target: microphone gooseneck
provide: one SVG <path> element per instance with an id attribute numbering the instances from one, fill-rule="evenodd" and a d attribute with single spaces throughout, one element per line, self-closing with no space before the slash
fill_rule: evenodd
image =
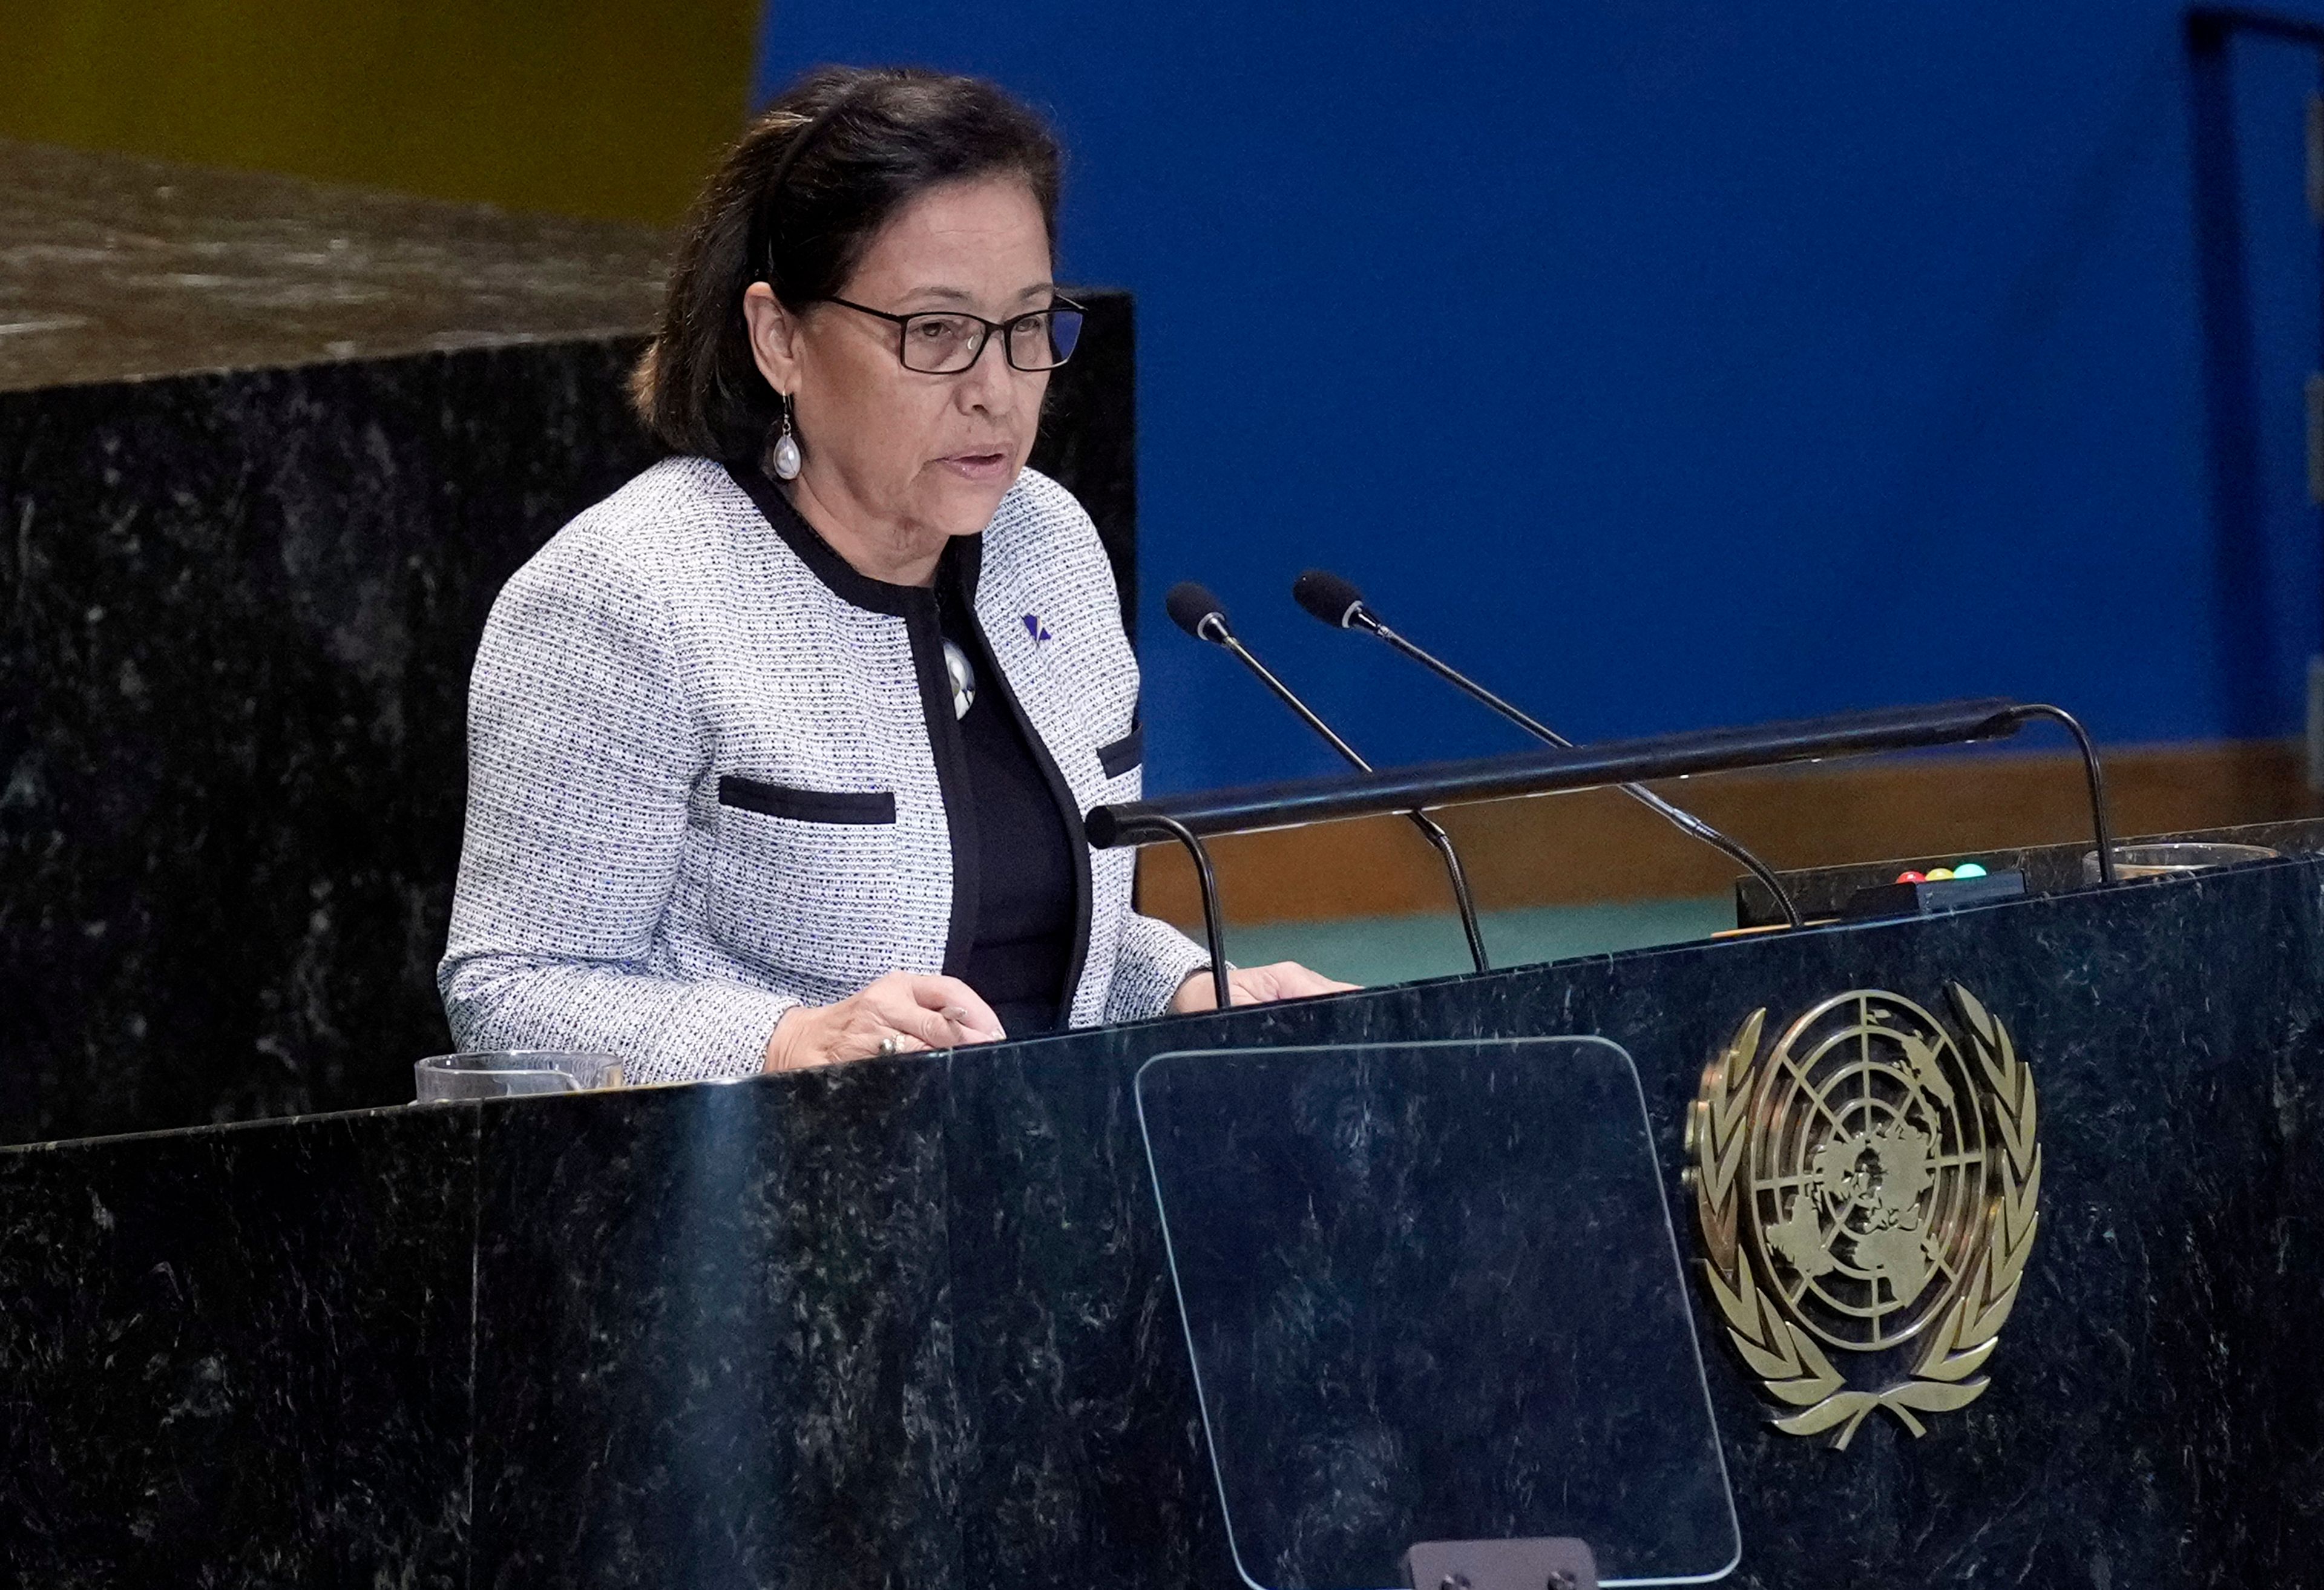
<path id="1" fill-rule="evenodd" d="M 1173 622 L 1188 634 L 1227 650 L 1342 758 L 1361 772 L 1374 771 L 1369 763 L 1233 634 L 1222 605 L 1208 589 L 1194 582 L 1181 582 L 1167 593 L 1165 608 Z M 1435 848 L 1445 864 L 1474 967 L 1480 972 L 1491 969 L 1465 873 L 1449 835 L 1422 810 L 1412 810 L 1405 814 Z"/>
<path id="2" fill-rule="evenodd" d="M 1292 587 L 1295 601 L 1313 616 L 1335 628 L 1358 629 L 1372 634 L 1535 737 L 1554 746 L 1568 747 L 1573 744 L 1545 725 L 1394 631 L 1372 612 L 1352 583 L 1324 569 L 1303 571 Z M 1748 850 L 1701 818 L 1661 798 L 1641 783 L 1624 783 L 1618 788 L 1692 837 L 1708 844 L 1749 872 L 1773 896 L 1792 928 L 1803 927 L 1803 920 L 1794 901 L 1769 867 Z"/>

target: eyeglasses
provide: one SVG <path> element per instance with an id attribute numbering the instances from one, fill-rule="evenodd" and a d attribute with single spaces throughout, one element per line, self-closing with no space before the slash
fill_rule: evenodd
<path id="1" fill-rule="evenodd" d="M 1063 365 L 1074 349 L 1085 319 L 1084 308 L 1061 296 L 1051 306 L 995 322 L 962 311 L 928 311 L 898 315 L 835 297 L 821 300 L 891 322 L 899 328 L 898 356 L 906 369 L 927 374 L 960 374 L 974 366 L 993 332 L 1001 332 L 1005 357 L 1011 367 L 1028 373 L 1044 372 Z"/>

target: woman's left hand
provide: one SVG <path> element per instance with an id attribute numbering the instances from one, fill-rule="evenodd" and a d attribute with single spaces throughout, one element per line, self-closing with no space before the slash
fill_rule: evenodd
<path id="1" fill-rule="evenodd" d="M 1286 961 L 1263 966 L 1233 968 L 1229 974 L 1229 987 L 1231 1004 L 1239 1006 L 1353 990 L 1360 985 L 1331 979 L 1296 962 Z M 1213 975 L 1207 966 L 1190 975 L 1175 994 L 1169 1007 L 1174 1012 L 1187 1013 L 1216 1009 L 1216 1003 Z"/>

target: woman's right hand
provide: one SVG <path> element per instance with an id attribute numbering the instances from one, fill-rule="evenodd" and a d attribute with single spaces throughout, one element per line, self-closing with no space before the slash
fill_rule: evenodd
<path id="1" fill-rule="evenodd" d="M 766 1047 L 764 1069 L 770 1072 L 791 1070 L 874 1057 L 997 1040 L 1006 1037 L 996 1015 L 974 991 L 958 978 L 899 973 L 882 975 L 849 998 L 826 1006 L 798 1006 L 783 1014 Z"/>

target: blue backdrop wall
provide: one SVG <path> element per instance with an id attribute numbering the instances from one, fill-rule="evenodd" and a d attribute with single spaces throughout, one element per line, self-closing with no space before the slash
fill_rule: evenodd
<path id="1" fill-rule="evenodd" d="M 1292 576 L 1318 562 L 1358 579 L 1389 617 L 1582 738 L 1991 691 L 2059 700 L 2114 742 L 2294 733 L 2318 627 L 2319 554 L 2302 476 L 2300 386 L 2317 339 L 2318 243 L 2301 193 L 2301 112 L 2315 61 L 2286 45 L 2237 45 L 2235 122 L 2254 315 L 2261 495 L 2255 522 L 2223 532 L 2211 511 L 2190 183 L 2189 81 L 2176 7 L 2144 0 L 1919 7 L 1700 0 L 1071 5 L 1050 0 L 775 0 L 761 47 L 760 97 L 819 61 L 925 63 L 989 74 L 1047 109 L 1073 152 L 1061 251 L 1066 279 L 1130 287 L 1140 300 L 1143 636 L 1152 787 L 1167 790 L 1325 769 L 1329 763 L 1271 702 L 1160 617 L 1162 590 L 1198 577 L 1224 596 L 1241 631 L 1379 761 L 1510 749 L 1508 734 L 1370 645 L 1322 630 L 1287 603 Z"/>

